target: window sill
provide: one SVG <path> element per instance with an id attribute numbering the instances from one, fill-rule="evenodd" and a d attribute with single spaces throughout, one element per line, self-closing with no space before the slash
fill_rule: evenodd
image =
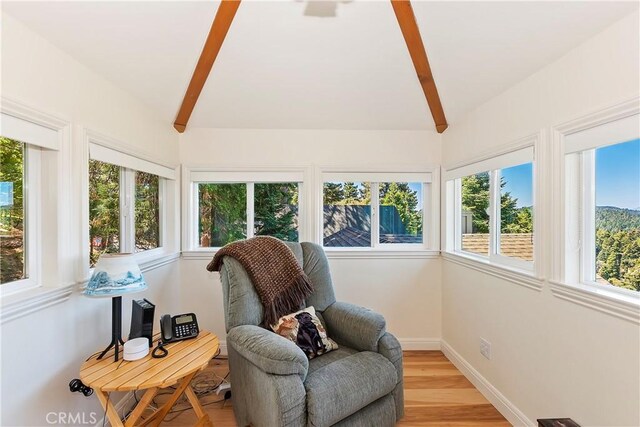
<path id="1" fill-rule="evenodd" d="M 640 324 L 640 294 L 636 295 L 627 295 L 620 293 L 607 290 L 598 286 L 586 284 L 576 285 L 568 284 L 556 281 L 549 281 L 550 287 L 553 294 L 557 297 L 567 301 L 593 309 L 632 322 L 636 324 Z"/>
<path id="2" fill-rule="evenodd" d="M 356 249 L 351 248 L 345 249 L 333 249 L 323 248 L 328 259 L 425 259 L 440 258 L 440 252 L 436 250 L 428 250 L 424 249 L 418 250 L 409 250 L 405 248 L 389 249 L 372 249 L 368 248 Z"/>
<path id="3" fill-rule="evenodd" d="M 147 253 L 149 254 L 141 253 L 136 259 L 139 265 L 142 272 L 145 273 L 168 264 L 175 261 L 179 259 L 181 253 L 175 252 L 170 253 L 163 251 L 164 252 Z"/>
<path id="4" fill-rule="evenodd" d="M 76 285 L 74 284 L 57 287 L 38 287 L 14 293 L 3 297 L 1 302 L 0 319 L 0 323 L 8 322 L 41 310 L 54 305 L 67 301 L 70 297 Z"/>
<path id="5" fill-rule="evenodd" d="M 540 291 L 543 286 L 544 280 L 535 276 L 532 272 L 492 263 L 487 260 L 480 259 L 475 257 L 453 252 L 443 252 L 443 258 L 454 263 L 494 276 L 533 290 Z"/>
<path id="6" fill-rule="evenodd" d="M 440 252 L 436 250 L 408 250 L 404 249 L 390 250 L 372 250 L 368 248 L 356 249 L 330 249 L 324 248 L 327 259 L 430 259 L 440 257 Z M 217 250 L 195 250 L 182 252 L 182 258 L 188 260 L 211 260 L 214 256 Z"/>

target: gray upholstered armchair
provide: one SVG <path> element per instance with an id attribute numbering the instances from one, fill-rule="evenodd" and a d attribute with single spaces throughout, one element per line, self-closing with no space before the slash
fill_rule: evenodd
<path id="1" fill-rule="evenodd" d="M 316 289 L 306 302 L 306 306 L 314 306 L 330 337 L 339 343 L 340 348 L 310 360 L 293 342 L 259 326 L 263 320 L 263 310 L 258 296 L 245 270 L 235 259 L 226 256 L 220 274 L 223 287 L 224 307 L 235 417 L 240 426 L 361 426 L 392 426 L 403 414 L 403 393 L 402 350 L 396 338 L 385 331 L 385 321 L 382 316 L 370 310 L 346 303 L 336 302 L 327 259 L 321 246 L 310 243 L 287 243 Z"/>

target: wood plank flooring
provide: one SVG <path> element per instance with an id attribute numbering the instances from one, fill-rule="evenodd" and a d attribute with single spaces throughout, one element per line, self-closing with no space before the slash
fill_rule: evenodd
<path id="1" fill-rule="evenodd" d="M 397 425 L 408 427 L 418 426 L 465 427 L 477 426 L 482 427 L 505 427 L 510 425 L 505 419 L 440 351 L 409 351 L 404 353 L 405 416 Z M 236 427 L 232 409 L 232 401 L 223 403 L 217 401 L 221 398 L 213 393 L 200 398 L 215 427 Z M 166 427 L 180 427 L 195 424 L 196 418 L 192 409 L 180 411 L 186 407 L 185 403 L 179 402 L 162 425 Z M 205 381 L 213 381 L 219 377 L 223 377 L 228 371 L 227 360 L 215 359 L 200 376 Z M 155 401 L 160 404 L 165 396 L 159 396 Z M 194 384 L 199 380 L 195 378 Z"/>

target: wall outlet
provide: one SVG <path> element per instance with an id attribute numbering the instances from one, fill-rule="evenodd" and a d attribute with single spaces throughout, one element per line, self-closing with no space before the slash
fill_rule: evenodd
<path id="1" fill-rule="evenodd" d="M 491 346 L 490 342 L 489 342 L 483 338 L 480 338 L 480 353 L 486 358 L 490 360 L 491 358 Z"/>

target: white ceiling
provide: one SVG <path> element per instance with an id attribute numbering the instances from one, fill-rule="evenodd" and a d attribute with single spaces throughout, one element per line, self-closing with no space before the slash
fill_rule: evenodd
<path id="1" fill-rule="evenodd" d="M 189 127 L 345 129 L 434 129 L 433 122 L 389 1 L 342 1 L 337 4 L 336 18 L 305 16 L 306 4 L 300 1 L 245 1 L 240 7 L 189 123 Z M 448 120 L 452 125 L 464 114 L 536 71 L 638 7 L 637 2 L 424 2 L 413 0 L 413 6 Z M 2 9 L 83 63 L 154 108 L 168 124 L 173 122 L 219 3 L 207 1 L 85 2 L 2 2 Z"/>

